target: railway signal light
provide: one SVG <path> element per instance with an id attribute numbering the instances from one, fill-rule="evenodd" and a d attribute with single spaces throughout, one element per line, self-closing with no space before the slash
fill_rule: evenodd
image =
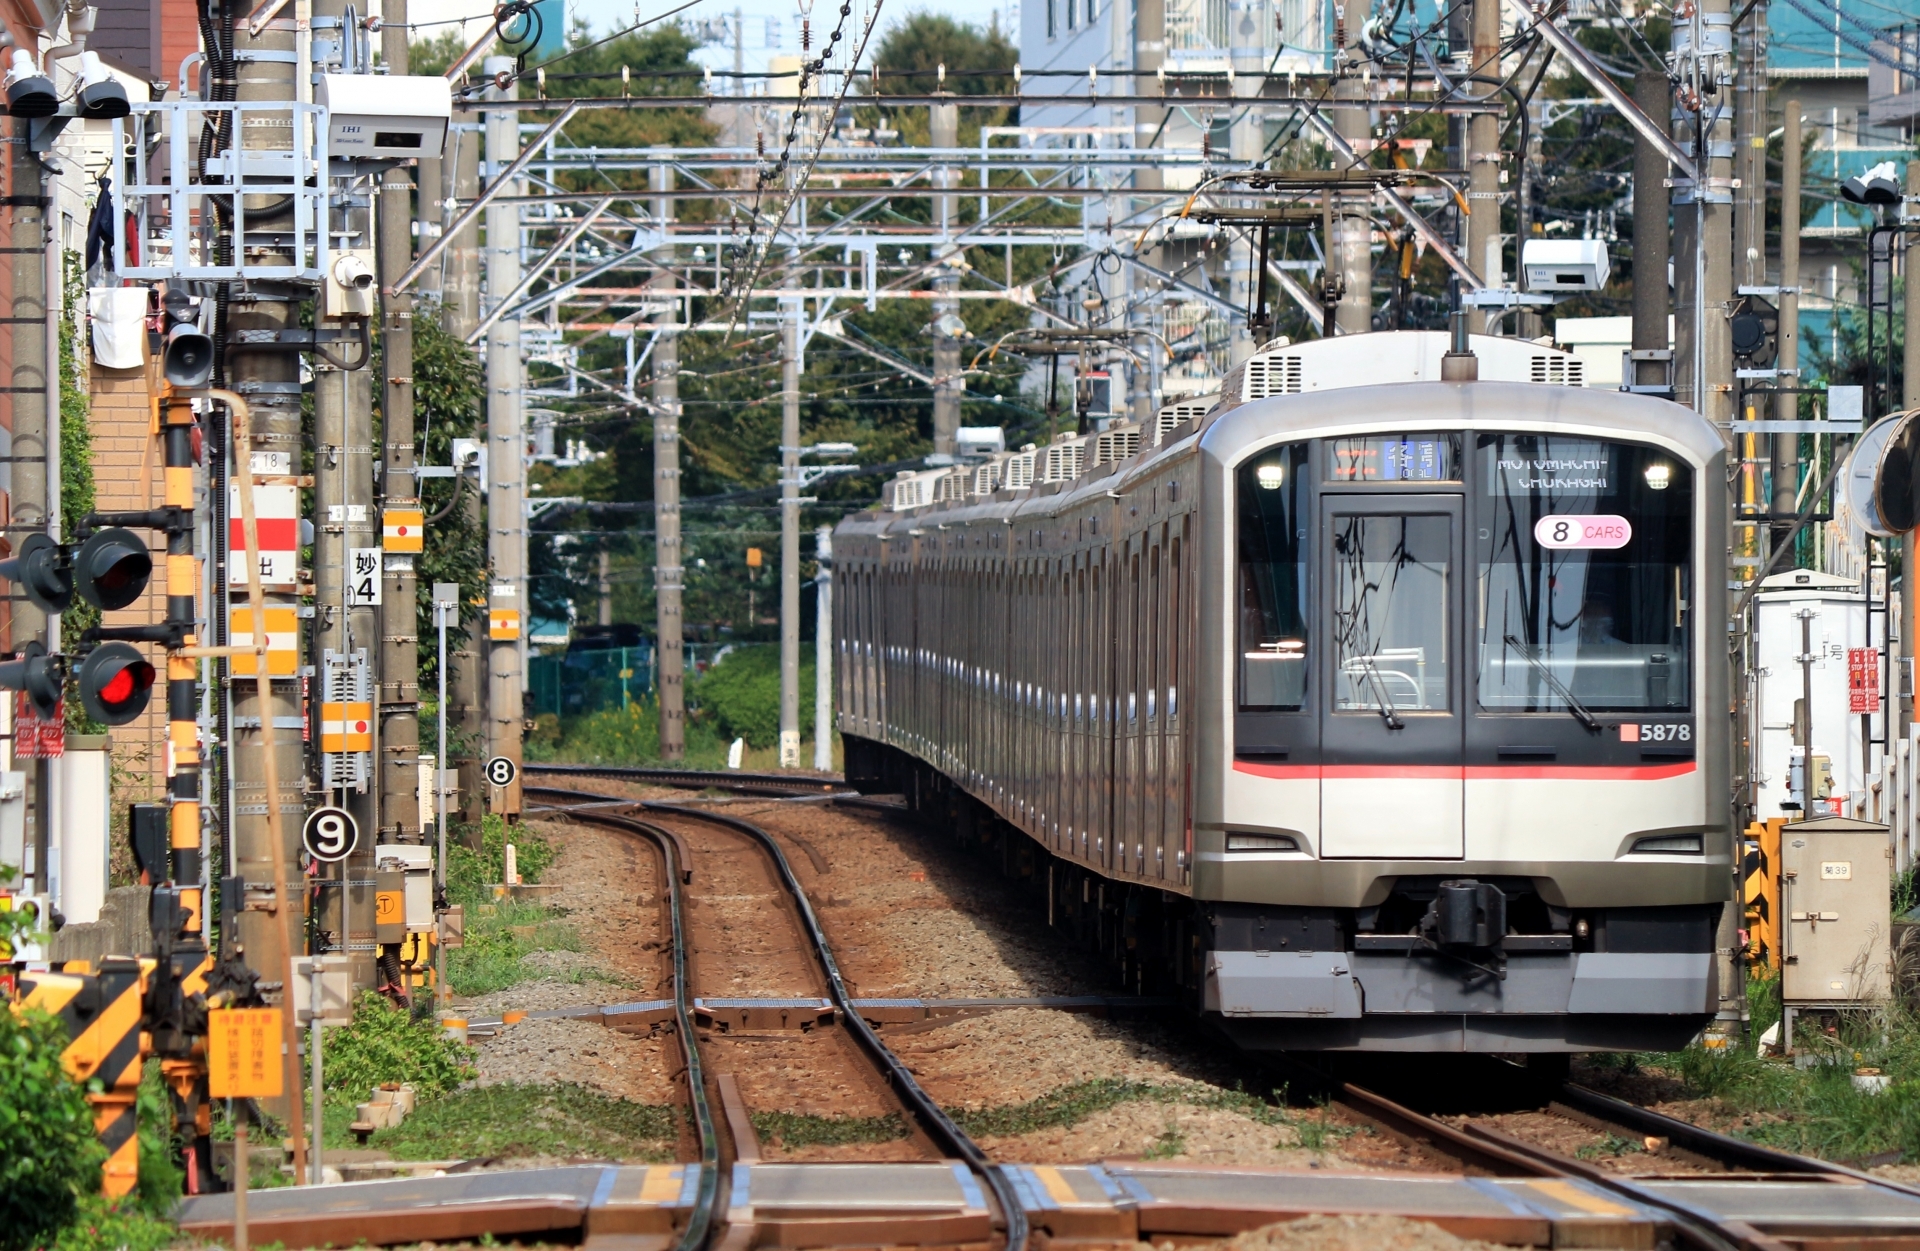
<path id="1" fill-rule="evenodd" d="M 13 558 L 0 562 L 0 578 L 16 583 L 36 607 L 47 613 L 64 612 L 71 605 L 74 592 L 73 580 L 64 549 L 51 537 L 43 533 L 33 533 L 23 538 Z"/>
<path id="2" fill-rule="evenodd" d="M 63 697 L 64 681 L 64 657 L 47 655 L 43 645 L 38 642 L 28 642 L 17 659 L 0 663 L 0 689 L 24 692 L 37 714 L 44 718 L 52 718 L 58 711 Z"/>
<path id="3" fill-rule="evenodd" d="M 129 530 L 117 526 L 97 531 L 82 544 L 73 558 L 70 577 L 73 590 L 89 603 L 103 610 L 123 609 L 136 601 L 146 589 L 153 567 L 152 557 L 146 543 Z"/>
<path id="4" fill-rule="evenodd" d="M 78 676 L 82 704 L 90 716 L 111 726 L 124 725 L 137 718 L 146 707 L 156 675 L 155 667 L 129 644 L 115 641 L 102 644 L 89 654 L 80 665 Z"/>

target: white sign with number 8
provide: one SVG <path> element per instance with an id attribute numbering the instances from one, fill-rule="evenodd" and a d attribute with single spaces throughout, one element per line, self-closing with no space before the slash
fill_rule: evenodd
<path id="1" fill-rule="evenodd" d="M 1625 517 L 1614 515 L 1562 515 L 1542 517 L 1534 526 L 1534 537 L 1542 546 L 1552 549 L 1617 549 L 1625 546 L 1632 538 L 1632 526 Z"/>

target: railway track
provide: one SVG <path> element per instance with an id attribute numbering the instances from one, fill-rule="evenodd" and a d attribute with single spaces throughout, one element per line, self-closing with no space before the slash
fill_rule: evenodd
<path id="1" fill-rule="evenodd" d="M 555 806 L 555 813 L 648 840 L 659 851 L 665 871 L 673 960 L 674 1019 L 681 1039 L 702 1180 L 694 1211 L 679 1243 L 683 1251 L 697 1251 L 713 1237 L 722 1219 L 727 1198 L 718 1182 L 721 1163 L 757 1159 L 757 1142 L 743 1103 L 723 1086 L 720 1090 L 725 1117 L 716 1120 L 705 1084 L 720 1077 L 703 1058 L 702 1027 L 726 1030 L 724 1000 L 695 1002 L 696 963 L 723 964 L 728 957 L 710 937 L 704 947 L 690 914 L 689 888 L 715 877 L 737 886 L 768 867 L 788 905 L 788 918 L 832 1009 L 836 1030 L 823 1044 L 855 1053 L 903 1114 L 917 1141 L 938 1158 L 960 1161 L 999 1208 L 1007 1251 L 1023 1251 L 1027 1240 L 1027 1215 L 1011 1182 L 920 1086 L 854 1007 L 830 944 L 779 842 L 760 826 L 739 818 L 668 803 L 634 800 L 625 812 L 608 809 L 604 794 L 528 785 L 525 792 Z M 632 773 L 674 772 L 634 770 L 607 775 L 633 781 Z"/>
<path id="2" fill-rule="evenodd" d="M 742 794 L 784 797 L 804 795 L 853 794 L 838 777 L 755 772 L 654 768 L 626 766 L 530 763 L 523 766 L 524 773 L 552 777 L 599 778 L 666 787 L 694 789 L 718 789 Z"/>
<path id="3" fill-rule="evenodd" d="M 1538 1111 L 1586 1129 L 1647 1141 L 1646 1167 L 1629 1172 L 1607 1169 L 1496 1128 L 1477 1117 L 1443 1117 L 1423 1112 L 1356 1083 L 1338 1082 L 1330 1091 L 1333 1100 L 1359 1119 L 1422 1151 L 1446 1158 L 1469 1171 L 1500 1177 L 1578 1179 L 1637 1205 L 1664 1213 L 1686 1245 L 1713 1251 L 1783 1251 L 1829 1245 L 1831 1240 L 1801 1235 L 1789 1228 L 1770 1233 L 1727 1213 L 1727 1205 L 1702 1202 L 1692 1193 L 1729 1182 L 1813 1186 L 1799 1194 L 1844 1209 L 1860 1207 L 1862 1196 L 1875 1190 L 1911 1199 L 1920 1191 L 1833 1163 L 1788 1153 L 1733 1137 L 1570 1083 L 1561 1085 Z"/>

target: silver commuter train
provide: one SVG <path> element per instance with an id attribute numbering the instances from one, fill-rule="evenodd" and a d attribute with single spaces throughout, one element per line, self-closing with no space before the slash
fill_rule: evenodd
<path id="1" fill-rule="evenodd" d="M 1525 1052 L 1680 1047 L 1717 1008 L 1715 932 L 1731 893 L 1727 803 L 1726 667 L 1715 654 L 1725 613 L 1722 439 L 1692 411 L 1659 399 L 1580 388 L 1574 358 L 1521 341 L 1473 336 L 1479 381 L 1437 382 L 1445 334 L 1400 331 L 1266 350 L 1233 373 L 1221 403 L 1133 456 L 1062 482 L 847 518 L 833 536 L 839 714 L 849 780 L 869 792 L 902 792 L 967 838 L 996 845 L 1007 869 L 1044 892 L 1048 921 L 1109 955 L 1130 985 L 1171 987 L 1243 1045 L 1257 1048 Z"/>

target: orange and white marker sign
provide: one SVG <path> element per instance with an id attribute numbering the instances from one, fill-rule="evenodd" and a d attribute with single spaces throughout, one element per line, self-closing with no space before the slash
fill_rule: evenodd
<path id="1" fill-rule="evenodd" d="M 417 508 L 387 508 L 383 514 L 383 551 L 395 553 L 419 553 L 423 551 L 424 529 L 424 510 Z"/>
<path id="2" fill-rule="evenodd" d="M 292 677 L 298 671 L 298 630 L 296 609 L 287 607 L 265 609 L 267 660 L 267 674 L 272 677 Z M 230 610 L 229 639 L 234 649 L 250 649 L 256 646 L 251 607 L 233 606 Z M 237 651 L 231 658 L 232 673 L 236 676 L 257 677 L 256 656 L 250 651 Z"/>
<path id="3" fill-rule="evenodd" d="M 372 748 L 372 734 L 371 703 L 364 701 L 322 702 L 322 719 L 321 750 L 326 753 L 370 752 Z"/>
<path id="4" fill-rule="evenodd" d="M 520 610 L 508 608 L 489 608 L 489 639 L 495 641 L 513 641 L 521 637 Z"/>

